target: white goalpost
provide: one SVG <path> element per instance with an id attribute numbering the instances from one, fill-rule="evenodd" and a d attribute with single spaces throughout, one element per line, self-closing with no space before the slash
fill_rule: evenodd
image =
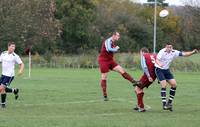
<path id="1" fill-rule="evenodd" d="M 28 77 L 31 78 L 31 50 L 29 50 L 29 66 Z"/>

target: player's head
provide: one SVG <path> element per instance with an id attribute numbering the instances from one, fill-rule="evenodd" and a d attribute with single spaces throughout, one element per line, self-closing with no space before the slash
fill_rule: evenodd
<path id="1" fill-rule="evenodd" d="M 114 32 L 112 36 L 113 41 L 118 41 L 120 37 L 120 36 L 119 32 Z"/>
<path id="2" fill-rule="evenodd" d="M 168 52 L 168 53 L 172 51 L 173 49 L 173 47 L 171 43 L 169 42 L 170 43 L 166 43 L 165 49 L 166 47 L 166 52 Z"/>
<path id="3" fill-rule="evenodd" d="M 149 49 L 145 47 L 144 47 L 140 49 L 140 53 L 141 55 L 145 53 L 149 53 Z"/>
<path id="4" fill-rule="evenodd" d="M 14 42 L 8 42 L 8 51 L 9 53 L 13 53 L 15 51 L 15 47 L 16 47 Z"/>

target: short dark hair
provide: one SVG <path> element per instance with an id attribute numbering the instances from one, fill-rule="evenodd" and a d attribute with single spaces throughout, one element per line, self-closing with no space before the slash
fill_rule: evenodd
<path id="1" fill-rule="evenodd" d="M 115 35 L 120 32 L 117 31 L 115 31 L 111 34 L 114 35 Z"/>
<path id="2" fill-rule="evenodd" d="M 11 41 L 9 42 L 8 43 L 8 47 L 12 45 L 15 45 L 15 42 Z"/>
<path id="3" fill-rule="evenodd" d="M 145 47 L 144 47 L 140 49 L 140 51 L 145 53 L 149 53 L 149 49 Z"/>
<path id="4" fill-rule="evenodd" d="M 167 42 L 166 45 L 172 45 L 172 42 Z"/>

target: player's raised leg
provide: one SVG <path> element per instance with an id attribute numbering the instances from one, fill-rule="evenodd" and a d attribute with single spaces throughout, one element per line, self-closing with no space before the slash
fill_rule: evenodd
<path id="1" fill-rule="evenodd" d="M 18 88 L 14 88 L 6 87 L 5 90 L 6 93 L 14 93 L 16 101 L 18 99 L 19 95 L 19 89 Z"/>
<path id="2" fill-rule="evenodd" d="M 119 72 L 122 76 L 123 78 L 129 81 L 134 84 L 138 81 L 136 81 L 134 80 L 132 76 L 131 76 L 119 65 L 118 65 L 114 67 L 113 70 L 114 71 Z"/>

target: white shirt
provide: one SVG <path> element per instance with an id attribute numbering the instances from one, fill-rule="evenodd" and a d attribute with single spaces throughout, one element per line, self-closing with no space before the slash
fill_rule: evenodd
<path id="1" fill-rule="evenodd" d="M 182 52 L 181 52 L 177 50 L 173 50 L 169 53 L 167 53 L 165 48 L 164 48 L 162 49 L 161 49 L 157 55 L 157 58 L 163 66 L 164 67 L 161 67 L 157 64 L 155 62 L 155 67 L 162 69 L 169 69 L 169 67 L 172 61 L 179 56 L 182 56 Z"/>
<path id="2" fill-rule="evenodd" d="M 4 51 L 0 56 L 0 62 L 2 62 L 2 75 L 8 76 L 10 77 L 14 76 L 15 72 L 15 64 L 21 64 L 22 62 L 22 61 L 19 56 L 15 53 L 8 54 L 8 51 Z"/>

